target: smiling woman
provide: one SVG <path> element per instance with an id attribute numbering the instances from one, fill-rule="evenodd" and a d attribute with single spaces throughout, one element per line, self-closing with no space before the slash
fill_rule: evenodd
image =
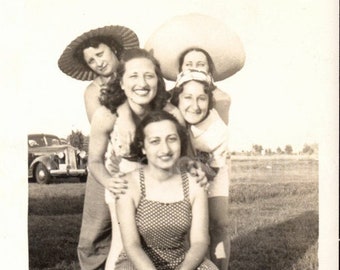
<path id="1" fill-rule="evenodd" d="M 112 218 L 113 238 L 111 249 L 117 252 L 111 252 L 108 260 L 108 264 L 114 262 L 117 254 L 121 249 L 120 233 L 115 215 L 115 196 L 119 197 L 125 191 L 126 185 L 122 174 L 112 174 L 120 172 L 126 173 L 135 169 L 139 164 L 134 160 L 130 150 L 130 141 L 125 137 L 120 136 L 120 129 L 126 129 L 127 115 L 131 115 L 135 126 L 152 110 L 166 110 L 179 117 L 180 113 L 177 108 L 168 103 L 169 94 L 166 92 L 165 85 L 159 65 L 156 59 L 148 52 L 142 49 L 132 49 L 124 52 L 117 68 L 117 73 L 115 79 L 109 82 L 107 86 L 102 89 L 100 100 L 102 106 L 97 109 L 93 116 L 91 127 L 89 151 L 89 169 L 97 183 L 105 188 L 105 200 L 109 204 Z M 90 216 L 87 217 L 89 224 L 90 222 L 99 228 L 104 232 L 110 229 L 110 223 L 105 228 Z M 85 242 L 89 234 L 85 229 L 82 234 L 83 242 Z M 125 108 L 126 114 L 120 113 L 119 108 Z M 88 200 L 96 200 L 96 198 L 90 196 Z M 104 200 L 104 194 L 102 194 L 101 200 Z M 113 148 L 108 148 L 109 143 Z M 114 167 L 116 170 L 109 169 Z M 184 121 L 181 118 L 183 126 Z M 104 157 L 110 157 L 105 160 Z"/>
<path id="2" fill-rule="evenodd" d="M 180 269 L 217 270 L 216 266 L 210 261 L 204 258 L 209 244 L 208 227 L 208 204 L 206 192 L 196 183 L 195 179 L 179 168 L 177 163 L 182 154 L 186 152 L 182 147 L 186 140 L 186 131 L 173 116 L 164 111 L 152 111 L 143 119 L 137 129 L 133 148 L 147 158 L 147 165 L 143 166 L 138 170 L 126 174 L 130 189 L 117 200 L 116 207 L 124 248 L 120 253 L 115 265 L 106 266 L 106 269 L 126 270 L 130 269 L 171 270 Z M 189 248 L 186 249 L 186 236 L 189 236 Z"/>
<path id="3" fill-rule="evenodd" d="M 188 125 L 191 132 L 191 141 L 196 151 L 197 158 L 206 165 L 206 172 L 210 179 L 209 196 L 210 238 L 211 236 L 210 251 L 211 259 L 219 268 L 224 270 L 228 269 L 230 249 L 230 237 L 228 231 L 228 218 L 229 183 L 228 162 L 230 158 L 228 150 L 228 128 L 213 106 L 213 92 L 215 88 L 210 75 L 202 71 L 196 70 L 187 70 L 179 73 L 171 102 L 178 107 Z"/>
<path id="4" fill-rule="evenodd" d="M 121 87 L 125 94 L 127 98 L 129 105 L 134 111 L 139 110 L 138 107 L 143 104 L 148 104 L 152 101 L 155 96 L 157 92 L 157 84 L 158 80 L 155 72 L 153 63 L 147 59 L 140 59 L 136 58 L 126 63 L 126 68 L 127 72 L 123 76 L 121 82 Z"/>

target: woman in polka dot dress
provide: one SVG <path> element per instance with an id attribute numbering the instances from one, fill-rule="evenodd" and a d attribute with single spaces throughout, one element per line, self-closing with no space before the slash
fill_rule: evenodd
<path id="1" fill-rule="evenodd" d="M 117 260 L 115 269 L 150 269 L 165 270 L 206 269 L 217 270 L 216 266 L 210 261 L 205 258 L 209 243 L 208 224 L 208 206 L 207 195 L 204 189 L 188 174 L 179 169 L 180 159 L 186 152 L 187 139 L 185 131 L 173 116 L 163 111 L 154 111 L 145 117 L 137 129 L 134 144 L 131 150 L 141 157 L 145 156 L 148 164 L 126 175 L 126 178 L 129 182 L 129 188 L 125 194 L 120 196 L 116 203 L 117 213 L 124 249 Z M 189 247 L 186 249 L 185 240 L 189 236 Z"/>

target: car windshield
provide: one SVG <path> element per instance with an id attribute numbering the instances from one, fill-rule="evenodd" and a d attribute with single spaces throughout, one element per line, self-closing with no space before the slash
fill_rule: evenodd
<path id="1" fill-rule="evenodd" d="M 55 136 L 43 135 L 29 135 L 28 138 L 28 143 L 29 147 L 41 147 L 46 146 L 61 145 L 60 140 L 59 138 Z"/>

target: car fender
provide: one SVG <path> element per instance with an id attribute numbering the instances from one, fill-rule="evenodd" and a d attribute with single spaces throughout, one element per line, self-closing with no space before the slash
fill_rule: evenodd
<path id="1" fill-rule="evenodd" d="M 58 169 L 58 165 L 57 164 L 54 160 L 52 156 L 40 156 L 33 160 L 33 161 L 30 166 L 30 170 L 33 172 L 37 164 L 40 163 L 44 164 L 44 165 L 47 169 L 49 172 L 52 169 Z"/>

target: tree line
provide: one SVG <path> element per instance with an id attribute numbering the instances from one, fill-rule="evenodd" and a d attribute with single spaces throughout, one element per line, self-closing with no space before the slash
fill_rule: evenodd
<path id="1" fill-rule="evenodd" d="M 230 154 L 235 155 L 239 154 L 254 155 L 280 155 L 285 154 L 289 155 L 298 154 L 309 155 L 318 154 L 318 144 L 314 143 L 315 144 L 308 144 L 306 143 L 301 150 L 296 152 L 290 144 L 285 145 L 284 148 L 278 147 L 274 150 L 270 148 L 263 148 L 263 146 L 259 144 L 253 144 L 250 150 L 243 150 L 239 152 L 234 151 Z M 66 143 L 78 148 L 78 149 L 88 151 L 89 140 L 89 136 L 85 136 L 81 131 L 77 130 L 78 131 L 73 131 L 67 136 Z"/>

